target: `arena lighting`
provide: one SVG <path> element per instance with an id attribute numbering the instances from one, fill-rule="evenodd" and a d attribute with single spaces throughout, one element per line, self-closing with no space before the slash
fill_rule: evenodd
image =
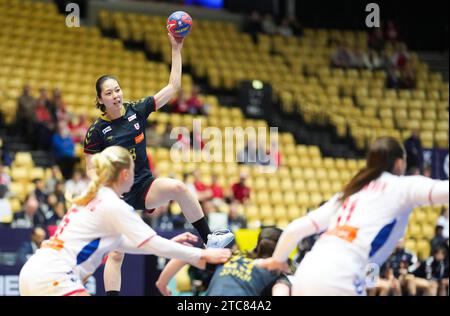
<path id="1" fill-rule="evenodd" d="M 253 89 L 258 90 L 259 90 L 263 89 L 264 85 L 262 81 L 258 80 L 254 80 L 253 79 L 252 84 Z"/>

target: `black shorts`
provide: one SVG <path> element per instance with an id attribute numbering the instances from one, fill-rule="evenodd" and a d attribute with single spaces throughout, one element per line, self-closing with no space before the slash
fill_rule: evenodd
<path id="1" fill-rule="evenodd" d="M 124 194 L 123 200 L 132 206 L 137 210 L 142 210 L 151 213 L 156 209 L 148 210 L 145 207 L 145 202 L 146 196 L 149 190 L 155 179 L 154 177 L 150 177 L 142 182 L 135 183 L 129 193 Z"/>

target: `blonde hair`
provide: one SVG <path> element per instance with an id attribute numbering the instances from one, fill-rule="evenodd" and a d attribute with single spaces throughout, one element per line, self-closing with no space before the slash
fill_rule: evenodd
<path id="1" fill-rule="evenodd" d="M 95 154 L 92 158 L 92 165 L 95 173 L 85 193 L 78 197 L 69 200 L 70 202 L 78 205 L 85 206 L 96 196 L 101 185 L 110 185 L 117 180 L 121 171 L 130 168 L 132 160 L 130 153 L 125 148 L 118 146 L 113 146 L 105 148 L 101 153 Z"/>

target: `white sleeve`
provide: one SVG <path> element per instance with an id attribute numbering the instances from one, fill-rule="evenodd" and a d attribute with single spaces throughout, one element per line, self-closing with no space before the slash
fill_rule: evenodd
<path id="1" fill-rule="evenodd" d="M 105 206 L 105 218 L 112 228 L 114 232 L 118 233 L 126 237 L 131 247 L 137 248 L 142 244 L 143 244 L 157 233 L 143 221 L 130 205 L 121 200 L 118 201 L 112 201 Z"/>
<path id="2" fill-rule="evenodd" d="M 426 177 L 420 176 L 408 176 L 404 178 L 407 181 L 405 186 L 407 202 L 414 206 L 432 205 L 447 204 L 449 203 L 449 181 L 434 180 Z"/>
<path id="3" fill-rule="evenodd" d="M 336 212 L 340 204 L 338 200 L 339 196 L 335 195 L 326 203 L 317 209 L 309 213 L 304 217 L 294 220 L 284 231 L 280 237 L 273 255 L 274 259 L 281 262 L 285 262 L 288 258 L 291 252 L 303 238 L 324 231 L 329 225 L 331 219 Z"/>
<path id="4" fill-rule="evenodd" d="M 185 246 L 174 241 L 166 239 L 160 236 L 156 235 L 149 238 L 143 243 L 137 247 L 127 237 L 122 237 L 122 242 L 118 250 L 126 253 L 137 254 L 149 254 L 172 259 L 173 258 L 179 259 L 185 262 L 187 262 L 193 265 L 197 265 L 199 260 L 201 259 L 202 249 L 194 247 Z"/>

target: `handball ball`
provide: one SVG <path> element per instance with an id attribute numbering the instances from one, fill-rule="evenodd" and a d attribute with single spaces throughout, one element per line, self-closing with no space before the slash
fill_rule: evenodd
<path id="1" fill-rule="evenodd" d="M 190 33 L 192 26 L 192 19 L 189 14 L 183 11 L 176 11 L 169 16 L 167 22 L 167 27 L 169 32 L 175 37 L 185 37 Z"/>

